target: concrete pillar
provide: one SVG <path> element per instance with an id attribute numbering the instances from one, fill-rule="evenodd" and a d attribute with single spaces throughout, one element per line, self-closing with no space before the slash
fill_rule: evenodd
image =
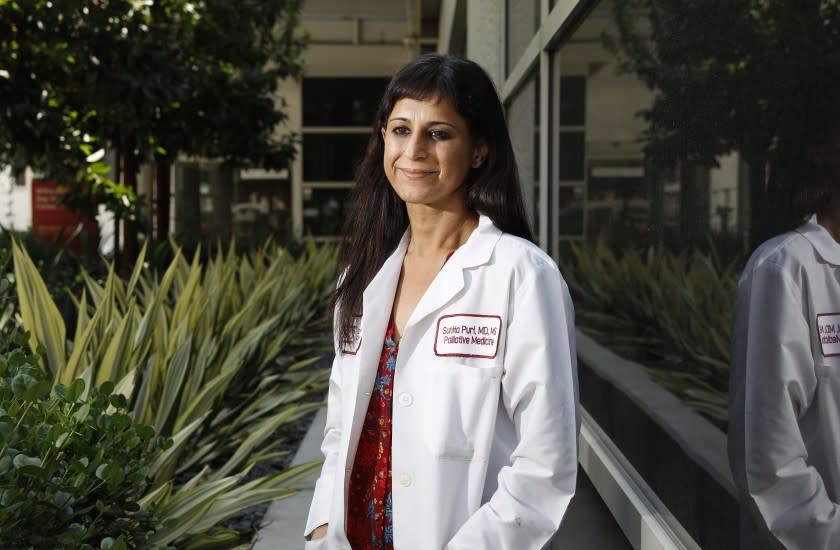
<path id="1" fill-rule="evenodd" d="M 504 80 L 504 53 L 503 48 L 504 40 L 503 15 L 505 8 L 505 0 L 466 0 L 466 53 L 467 57 L 482 66 L 489 75 L 499 90 Z"/>

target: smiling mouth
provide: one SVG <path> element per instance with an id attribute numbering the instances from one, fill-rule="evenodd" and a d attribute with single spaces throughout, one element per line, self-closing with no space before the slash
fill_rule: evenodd
<path id="1" fill-rule="evenodd" d="M 396 168 L 401 172 L 409 179 L 422 179 L 427 177 L 436 173 L 435 171 L 425 170 L 415 170 L 400 168 Z"/>

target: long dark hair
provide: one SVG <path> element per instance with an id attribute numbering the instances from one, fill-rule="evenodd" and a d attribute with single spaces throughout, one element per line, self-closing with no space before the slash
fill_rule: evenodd
<path id="1" fill-rule="evenodd" d="M 788 145 L 795 152 L 779 156 L 785 158 L 786 162 L 779 162 L 774 166 L 776 174 L 772 173 L 767 190 L 769 211 L 765 232 L 767 237 L 795 229 L 805 222 L 810 216 L 824 214 L 833 208 L 837 208 L 840 200 L 840 129 L 835 125 L 829 126 L 821 131 L 812 124 L 812 133 L 817 134 Z"/>
<path id="2" fill-rule="evenodd" d="M 402 68 L 390 81 L 379 104 L 365 156 L 358 168 L 345 219 L 339 269 L 343 275 L 333 296 L 332 307 L 338 307 L 337 329 L 340 341 L 347 341 L 352 333 L 353 317 L 362 313 L 362 292 L 396 247 L 408 226 L 406 206 L 393 190 L 383 170 L 384 142 L 381 131 L 396 103 L 403 98 L 418 100 L 448 100 L 467 123 L 472 138 L 487 143 L 488 154 L 484 163 L 478 168 L 470 170 L 466 179 L 466 205 L 469 211 L 486 215 L 503 231 L 533 241 L 522 199 L 516 163 L 501 104 L 491 79 L 479 65 L 466 59 L 450 55 L 427 54 L 417 58 Z"/>

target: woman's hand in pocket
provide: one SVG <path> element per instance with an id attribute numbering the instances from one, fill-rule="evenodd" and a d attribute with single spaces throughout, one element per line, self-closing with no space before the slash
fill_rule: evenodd
<path id="1" fill-rule="evenodd" d="M 310 538 L 313 541 L 321 539 L 325 537 L 327 533 L 328 524 L 323 524 L 312 531 Z"/>

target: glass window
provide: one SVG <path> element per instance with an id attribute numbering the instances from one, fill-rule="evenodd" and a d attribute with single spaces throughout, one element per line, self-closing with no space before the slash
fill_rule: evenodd
<path id="1" fill-rule="evenodd" d="M 560 92 L 559 123 L 564 126 L 576 126 L 584 124 L 585 116 L 585 101 L 586 79 L 582 76 L 564 76 L 559 78 Z"/>
<path id="2" fill-rule="evenodd" d="M 592 241 L 606 235 L 610 242 L 620 246 L 628 242 L 643 242 L 648 235 L 649 225 L 649 200 L 644 178 L 644 168 L 636 161 L 632 160 L 625 163 L 620 162 L 591 162 L 588 176 L 587 215 L 586 237 Z"/>
<path id="3" fill-rule="evenodd" d="M 340 78 L 315 77 L 304 79 L 302 86 L 303 108 L 303 126 L 368 126 L 372 125 L 376 109 L 389 80 L 385 78 Z"/>
<path id="4" fill-rule="evenodd" d="M 234 234 L 240 237 L 250 238 L 254 242 L 259 242 L 270 235 L 280 240 L 288 239 L 290 232 L 290 216 L 291 188 L 287 173 L 280 174 L 274 179 L 253 178 L 241 179 L 235 185 L 233 201 L 231 208 Z"/>
<path id="5" fill-rule="evenodd" d="M 369 134 L 336 134 L 306 133 L 303 137 L 303 181 L 350 181 L 354 179 L 356 166 L 363 158 L 369 138 Z"/>
<path id="6" fill-rule="evenodd" d="M 558 142 L 558 157 L 559 161 L 558 176 L 560 181 L 580 180 L 584 180 L 584 159 L 585 151 L 584 132 L 575 130 L 573 131 L 560 131 Z"/>
<path id="7" fill-rule="evenodd" d="M 557 191 L 559 206 L 557 214 L 557 226 L 558 232 L 561 237 L 581 237 L 583 234 L 584 216 L 584 186 L 582 185 L 560 187 Z"/>
<path id="8" fill-rule="evenodd" d="M 304 234 L 310 234 L 316 237 L 330 237 L 340 235 L 350 187 L 337 188 L 303 188 L 303 212 Z"/>

